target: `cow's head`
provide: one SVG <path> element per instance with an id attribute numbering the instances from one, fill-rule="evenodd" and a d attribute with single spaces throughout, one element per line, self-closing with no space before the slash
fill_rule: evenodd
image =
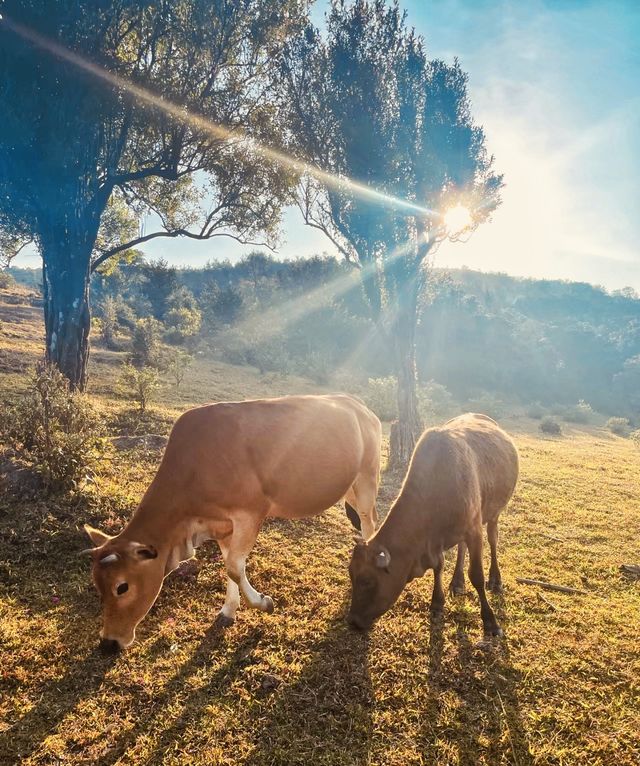
<path id="1" fill-rule="evenodd" d="M 406 578 L 399 570 L 398 562 L 392 562 L 388 549 L 374 540 L 369 543 L 358 541 L 352 555 L 349 570 L 352 585 L 351 604 L 347 617 L 348 623 L 359 630 L 368 630 L 376 619 L 386 612 L 396 601 L 406 583 Z"/>
<path id="2" fill-rule="evenodd" d="M 164 576 L 164 564 L 153 546 L 107 535 L 85 524 L 85 529 L 95 547 L 89 550 L 93 560 L 93 581 L 103 604 L 103 626 L 101 632 L 101 649 L 114 652 L 129 646 L 134 640 L 136 627 L 152 606 L 161 588 Z"/>

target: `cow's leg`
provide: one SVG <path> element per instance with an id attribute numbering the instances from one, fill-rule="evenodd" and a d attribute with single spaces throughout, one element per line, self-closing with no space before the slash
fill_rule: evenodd
<path id="1" fill-rule="evenodd" d="M 377 519 L 375 509 L 375 504 L 377 493 L 377 487 L 375 481 L 372 482 L 368 477 L 359 476 L 345 496 L 347 515 L 357 529 L 358 527 L 353 520 L 351 511 L 355 510 L 360 524 L 360 529 L 365 540 L 369 539 L 375 532 Z"/>
<path id="2" fill-rule="evenodd" d="M 490 591 L 498 594 L 503 592 L 502 580 L 497 558 L 497 552 L 498 532 L 497 519 L 487 523 L 487 535 L 491 552 L 491 561 L 487 586 Z"/>
<path id="3" fill-rule="evenodd" d="M 454 573 L 449 588 L 451 594 L 456 595 L 463 595 L 465 592 L 465 585 L 464 570 L 466 550 L 466 543 L 462 540 L 458 545 L 456 563 Z"/>
<path id="4" fill-rule="evenodd" d="M 430 607 L 431 611 L 434 615 L 441 613 L 444 607 L 445 601 L 445 595 L 442 578 L 444 563 L 444 553 L 439 553 L 438 562 L 434 569 L 434 585 L 431 603 Z"/>
<path id="5" fill-rule="evenodd" d="M 262 518 L 257 522 L 255 518 L 247 514 L 238 514 L 233 521 L 233 532 L 225 541 L 225 545 L 222 551 L 229 579 L 234 583 L 247 601 L 251 608 L 255 608 L 269 613 L 273 611 L 274 606 L 271 598 L 258 592 L 250 583 L 246 575 L 246 560 L 254 545 Z M 227 593 L 227 600 L 231 594 L 231 608 L 235 600 L 235 590 L 228 584 Z"/>
<path id="6" fill-rule="evenodd" d="M 479 523 L 479 527 L 470 533 L 466 538 L 470 561 L 469 566 L 469 579 L 478 593 L 481 607 L 481 614 L 485 635 L 489 635 L 498 636 L 502 635 L 502 631 L 497 621 L 493 611 L 487 600 L 485 589 L 482 556 L 482 527 Z"/>

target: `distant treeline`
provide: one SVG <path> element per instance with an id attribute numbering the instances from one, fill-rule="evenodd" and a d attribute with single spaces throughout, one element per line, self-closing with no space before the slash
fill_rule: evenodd
<path id="1" fill-rule="evenodd" d="M 445 386 L 459 402 L 488 395 L 521 403 L 572 404 L 584 400 L 603 413 L 637 417 L 640 413 L 640 297 L 631 289 L 610 292 L 586 283 L 527 279 L 472 271 L 435 269 L 430 275 L 421 307 L 417 338 L 418 373 L 423 384 L 432 379 Z M 371 323 L 358 278 L 346 264 L 329 257 L 281 261 L 254 252 L 237 263 L 209 263 L 201 269 L 175 269 L 161 261 L 153 263 L 137 258 L 92 278 L 93 311 L 99 318 L 107 305 L 120 329 L 132 328 L 138 318 L 155 317 L 177 342 L 205 343 L 230 362 L 256 365 L 263 371 L 296 372 L 325 382 L 334 379 L 336 372 L 359 379 L 389 376 L 393 368 Z M 34 286 L 39 279 L 36 271 L 11 268 L 15 281 Z"/>

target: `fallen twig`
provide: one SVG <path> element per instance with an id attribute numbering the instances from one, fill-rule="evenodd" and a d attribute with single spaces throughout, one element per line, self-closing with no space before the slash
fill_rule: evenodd
<path id="1" fill-rule="evenodd" d="M 559 608 L 553 603 L 546 598 L 545 597 L 542 593 L 538 592 L 537 595 L 538 599 L 545 603 L 547 605 L 554 611 L 559 611 Z"/>
<path id="2" fill-rule="evenodd" d="M 640 577 L 640 565 L 632 564 L 621 564 L 620 569 L 625 575 L 629 575 L 633 577 Z"/>
<path id="3" fill-rule="evenodd" d="M 580 589 L 570 587 L 528 578 L 515 578 L 518 583 L 538 586 L 545 589 L 571 594 L 590 595 L 587 591 Z"/>

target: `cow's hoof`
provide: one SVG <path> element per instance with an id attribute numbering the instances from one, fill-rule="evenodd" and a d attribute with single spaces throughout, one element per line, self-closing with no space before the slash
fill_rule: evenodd
<path id="1" fill-rule="evenodd" d="M 433 604 L 433 602 L 430 606 L 430 613 L 432 618 L 435 619 L 439 618 L 443 615 L 444 611 L 444 605 L 440 604 Z"/>
<path id="2" fill-rule="evenodd" d="M 261 610 L 269 614 L 272 614 L 274 610 L 274 603 L 271 597 L 267 596 L 262 596 L 261 606 Z"/>
<path id="3" fill-rule="evenodd" d="M 501 627 L 496 624 L 495 626 L 485 627 L 484 634 L 485 638 L 498 637 L 503 637 L 504 633 Z"/>
<path id="4" fill-rule="evenodd" d="M 462 585 L 452 583 L 449 587 L 449 591 L 452 596 L 461 596 L 465 595 L 466 590 L 464 584 Z"/>
<path id="5" fill-rule="evenodd" d="M 222 612 L 219 612 L 214 623 L 216 627 L 221 628 L 225 628 L 229 627 L 234 624 L 235 618 L 227 615 Z"/>
<path id="6" fill-rule="evenodd" d="M 495 595 L 499 595 L 503 594 L 504 590 L 502 582 L 498 581 L 493 581 L 489 580 L 486 584 L 487 589 Z"/>

